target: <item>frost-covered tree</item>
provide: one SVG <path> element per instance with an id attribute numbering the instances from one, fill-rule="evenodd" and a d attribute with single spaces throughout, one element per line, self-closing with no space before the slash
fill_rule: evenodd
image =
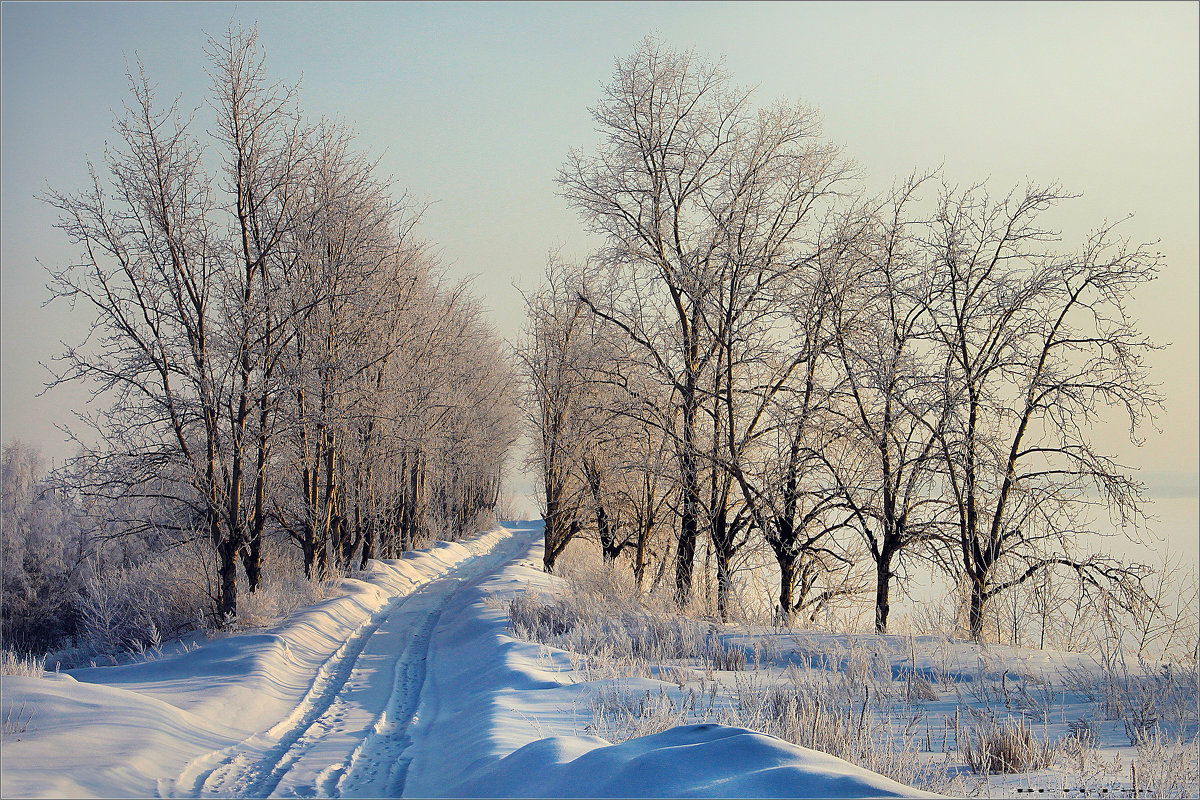
<path id="1" fill-rule="evenodd" d="M 1143 487 L 1092 442 L 1092 427 L 1111 409 L 1126 415 L 1134 442 L 1139 428 L 1162 403 L 1143 357 L 1154 345 L 1138 330 L 1126 307 L 1130 294 L 1153 277 L 1162 260 L 1148 245 L 1129 245 L 1109 223 L 1090 234 L 1076 251 L 1059 248 L 1057 235 L 1038 222 L 1043 213 L 1071 198 L 1055 187 L 1032 187 L 995 201 L 981 186 L 962 191 L 946 187 L 922 236 L 924 265 L 934 280 L 927 307 L 940 357 L 946 425 L 936 432 L 948 497 L 953 506 L 955 560 L 969 587 L 968 625 L 973 638 L 981 637 L 988 601 L 1054 567 L 1068 568 L 1083 582 L 1120 602 L 1139 601 L 1145 570 L 1089 549 L 1090 512 L 1112 513 L 1122 523 L 1135 523 L 1143 512 Z"/>
<path id="2" fill-rule="evenodd" d="M 3 611 L 0 637 L 4 648 L 36 652 L 46 650 L 76 631 L 78 622 L 76 603 L 96 545 L 84 523 L 82 510 L 72 496 L 47 476 L 45 465 L 39 449 L 19 440 L 13 440 L 4 446 L 0 455 L 0 587 Z"/>
<path id="3" fill-rule="evenodd" d="M 522 404 L 525 431 L 531 442 L 528 464 L 537 481 L 544 523 L 544 568 L 551 573 L 559 556 L 584 523 L 587 487 L 578 468 L 582 438 L 581 420 L 591 324 L 583 302 L 578 297 L 580 281 L 570 268 L 552 257 L 546 266 L 544 286 L 526 297 L 527 321 L 517 356 L 526 394 Z"/>
<path id="4" fill-rule="evenodd" d="M 751 106 L 751 91 L 734 87 L 722 67 L 647 39 L 632 56 L 618 61 L 613 76 L 592 114 L 603 140 L 592 155 L 574 151 L 558 174 L 563 196 L 579 210 L 588 228 L 605 239 L 594 263 L 610 276 L 590 283 L 603 294 L 580 294 L 592 312 L 623 333 L 670 391 L 670 432 L 676 459 L 679 528 L 675 576 L 677 601 L 685 603 L 690 591 L 696 542 L 704 520 L 700 418 L 720 345 L 719 321 L 710 315 L 714 297 L 734 273 L 748 280 L 725 294 L 736 305 L 754 285 L 754 275 L 780 274 L 798 258 L 807 212 L 842 174 L 831 148 L 819 141 L 816 114 L 801 106 L 778 105 L 759 111 Z"/>
<path id="5" fill-rule="evenodd" d="M 925 178 L 916 175 L 881 200 L 869 203 L 844 221 L 840 238 L 845 244 L 838 254 L 839 283 L 834 313 L 834 350 L 842 376 L 835 425 L 845 430 L 844 446 L 826 461 L 836 478 L 839 494 L 854 520 L 874 570 L 875 631 L 887 632 L 892 590 L 899 572 L 922 558 L 928 563 L 939 551 L 934 547 L 948 521 L 949 505 L 940 494 L 941 465 L 937 443 L 950 407 L 941 400 L 937 356 L 931 347 L 927 304 L 931 274 L 922 260 L 909 210 Z"/>
<path id="6" fill-rule="evenodd" d="M 78 194 L 51 192 L 45 197 L 60 213 L 60 227 L 81 250 L 77 262 L 52 270 L 55 295 L 95 313 L 89 341 L 64 353 L 58 381 L 87 380 L 110 407 L 85 419 L 97 443 L 74 462 L 75 486 L 103 512 L 138 507 L 128 518 L 97 520 L 127 533 L 165 531 L 185 540 L 205 539 L 216 561 L 212 617 L 221 624 L 236 617 L 238 563 L 242 563 L 251 592 L 261 583 L 263 536 L 280 529 L 296 539 L 307 571 L 348 570 L 356 554 L 366 561 L 382 541 L 394 554 L 431 525 L 448 526 L 451 537 L 476 526 L 493 507 L 511 435 L 508 361 L 465 287 L 444 287 L 426 247 L 413 233 L 420 211 L 400 198 L 338 125 L 305 123 L 293 88 L 270 82 L 256 32 L 232 29 L 208 42 L 213 127 L 199 135 L 175 107 L 159 110 L 149 78 L 130 76 L 132 100 L 117 124 L 119 143 L 107 153 L 105 178 L 93 167 L 91 188 Z"/>

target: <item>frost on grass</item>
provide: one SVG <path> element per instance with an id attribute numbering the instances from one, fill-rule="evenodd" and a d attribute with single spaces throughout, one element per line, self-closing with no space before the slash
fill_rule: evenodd
<path id="1" fill-rule="evenodd" d="M 38 678 L 42 677 L 45 665 L 46 657 L 27 654 L 21 654 L 5 649 L 0 652 L 0 675 L 24 676 Z"/>
<path id="2" fill-rule="evenodd" d="M 955 795 L 1009 794 L 1020 788 L 1080 797 L 1106 797 L 1138 790 L 1140 797 L 1191 797 L 1197 786 L 1198 679 L 1195 663 L 1137 663 L 958 641 L 944 636 L 877 636 L 721 625 L 680 614 L 656 596 L 639 596 L 620 574 L 595 563 L 581 568 L 569 553 L 558 590 L 518 594 L 507 605 L 510 629 L 517 637 L 564 651 L 575 680 L 588 682 L 585 732 L 618 743 L 688 725 L 712 723 L 753 729 L 797 745 L 825 752 L 913 787 Z M 658 679 L 656 689 L 633 679 Z"/>
<path id="3" fill-rule="evenodd" d="M 968 766 L 976 773 L 1022 773 L 1044 769 L 1052 764 L 1056 748 L 1049 742 L 1036 740 L 1028 724 L 1008 718 L 1001 722 L 979 727 L 969 732 L 962 743 L 961 752 Z"/>
<path id="4" fill-rule="evenodd" d="M 29 729 L 33 716 L 33 710 L 27 707 L 27 702 L 18 703 L 8 703 L 4 708 L 0 722 L 0 732 L 6 740 L 25 732 Z"/>
<path id="5" fill-rule="evenodd" d="M 543 595 L 531 592 L 519 594 L 510 601 L 509 612 L 513 632 L 520 638 L 554 646 L 575 653 L 632 666 L 679 660 L 696 662 L 714 670 L 733 671 L 743 669 L 746 663 L 745 651 L 739 647 L 726 645 L 715 635 L 711 626 L 698 620 L 672 616 L 621 600 L 619 595 L 603 595 L 590 592 L 580 586 L 580 590 L 560 595 Z"/>

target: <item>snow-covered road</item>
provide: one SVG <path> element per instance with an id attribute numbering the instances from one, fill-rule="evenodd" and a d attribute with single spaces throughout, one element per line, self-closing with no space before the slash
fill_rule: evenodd
<path id="1" fill-rule="evenodd" d="M 408 733 L 418 709 L 434 627 L 447 607 L 461 605 L 461 594 L 528 549 L 528 537 L 513 536 L 499 540 L 491 550 L 468 557 L 448 573 L 419 585 L 412 593 L 395 597 L 371 616 L 320 666 L 310 689 L 291 713 L 269 729 L 191 761 L 168 793 L 173 796 L 302 797 L 397 797 L 402 794 L 414 744 Z"/>
<path id="2" fill-rule="evenodd" d="M 20 706 L 33 712 L 27 731 L 6 738 L 0 770 L 0 795 L 109 797 L 118 796 L 354 797 L 423 796 L 917 796 L 921 793 L 835 758 L 741 728 L 694 724 L 616 745 L 580 732 L 579 714 L 596 688 L 574 676 L 564 653 L 511 638 L 503 601 L 528 587 L 551 589 L 555 580 L 541 571 L 541 527 L 535 523 L 511 523 L 459 544 L 440 543 L 397 560 L 373 562 L 368 575 L 344 581 L 338 595 L 294 614 L 274 629 L 207 640 L 199 649 L 128 665 L 84 669 L 60 676 L 3 678 L 4 709 Z"/>
<path id="3" fill-rule="evenodd" d="M 5 739 L 0 791 L 5 796 L 400 796 L 414 747 L 407 731 L 418 715 L 432 634 L 444 610 L 462 601 L 462 592 L 525 555 L 540 537 L 534 526 L 492 531 L 463 543 L 442 543 L 396 560 L 375 562 L 364 580 L 346 580 L 339 595 L 302 610 L 274 629 L 210 640 L 196 650 L 120 666 L 81 669 L 41 679 L 5 676 L 2 686 L 5 709 L 15 703 L 33 714 L 28 730 Z"/>

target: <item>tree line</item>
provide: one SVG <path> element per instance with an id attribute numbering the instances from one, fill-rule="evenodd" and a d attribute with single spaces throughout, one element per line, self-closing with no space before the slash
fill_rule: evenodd
<path id="1" fill-rule="evenodd" d="M 168 534 L 176 541 L 201 541 L 210 550 L 217 576 L 210 609 L 219 625 L 236 618 L 239 563 L 251 593 L 262 583 L 264 537 L 284 536 L 293 541 L 308 576 L 336 574 L 375 557 L 393 557 L 434 535 L 453 538 L 475 530 L 493 514 L 514 429 L 512 370 L 500 340 L 466 285 L 447 280 L 430 245 L 416 234 L 422 210 L 356 148 L 353 135 L 340 123 L 308 120 L 300 109 L 298 87 L 271 81 L 256 30 L 231 29 L 208 40 L 206 54 L 211 86 L 206 106 L 189 113 L 156 102 L 156 88 L 140 68 L 129 75 L 130 93 L 102 166 L 89 164 L 90 184 L 82 192 L 44 194 L 80 257 L 51 271 L 53 296 L 93 315 L 87 340 L 60 356 L 55 382 L 86 381 L 104 406 L 101 412 L 81 414 L 80 453 L 67 467 L 70 491 L 110 535 Z"/>
<path id="2" fill-rule="evenodd" d="M 1154 347 L 1127 312 L 1128 297 L 1163 265 L 1152 245 L 1129 243 L 1107 222 L 1070 250 L 1044 220 L 1073 197 L 1058 187 L 1032 185 L 995 197 L 985 185 L 955 186 L 939 172 L 915 173 L 881 196 L 868 196 L 852 163 L 821 135 L 818 114 L 800 104 L 753 105 L 753 91 L 735 86 L 721 65 L 650 39 L 617 66 L 591 113 L 600 138 L 596 148 L 571 153 L 557 175 L 560 191 L 601 245 L 579 264 L 552 256 L 543 284 L 527 297 L 529 318 L 519 352 L 533 469 L 545 518 L 545 568 L 550 571 L 569 539 L 584 531 L 596 536 L 609 560 L 629 552 L 639 589 L 647 569 L 673 570 L 674 596 L 682 606 L 692 593 L 697 547 L 706 539 L 715 563 L 718 613 L 729 618 L 735 559 L 745 548 L 766 545 L 780 576 L 775 607 L 783 618 L 814 615 L 839 597 L 873 595 L 876 631 L 885 632 L 900 577 L 915 570 L 945 573 L 962 589 L 966 630 L 978 640 L 988 608 L 1015 590 L 1069 577 L 1083 595 L 1130 610 L 1147 604 L 1146 567 L 1104 555 L 1093 545 L 1096 513 L 1133 526 L 1144 518 L 1144 487 L 1093 442 L 1093 427 L 1115 412 L 1126 418 L 1133 440 L 1162 404 L 1144 358 Z"/>

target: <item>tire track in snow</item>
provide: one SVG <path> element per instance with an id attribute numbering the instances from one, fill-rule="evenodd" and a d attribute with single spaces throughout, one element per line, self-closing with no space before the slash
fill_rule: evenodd
<path id="1" fill-rule="evenodd" d="M 397 796 L 402 791 L 411 755 L 405 755 L 411 744 L 407 732 L 416 715 L 426 671 L 426 660 L 433 631 L 444 607 L 460 589 L 484 575 L 487 570 L 469 569 L 486 556 L 507 556 L 506 539 L 497 540 L 490 550 L 469 556 L 408 594 L 395 597 L 358 627 L 319 667 L 314 681 L 292 713 L 266 731 L 253 734 L 241 742 L 192 761 L 166 794 L 170 796 L 215 796 L 266 797 L 278 792 L 291 770 L 323 736 L 341 731 L 344 712 L 340 701 L 371 638 L 400 612 L 417 620 L 416 626 L 402 626 L 398 634 L 408 633 L 403 650 L 392 663 L 392 682 L 385 706 L 343 763 L 328 766 L 317 775 L 316 781 L 287 786 L 279 793 L 294 796 L 339 796 L 346 790 L 362 796 Z"/>
<path id="2" fill-rule="evenodd" d="M 433 631 L 446 605 L 461 585 L 446 595 L 432 612 L 426 614 L 415 636 L 409 639 L 402 654 L 394 663 L 392 685 L 386 706 L 344 764 L 329 773 L 319 787 L 321 796 L 400 797 L 410 758 L 403 755 L 412 743 L 407 733 L 410 726 L 415 720 L 425 679 L 429 647 Z"/>
<path id="3" fill-rule="evenodd" d="M 215 755 L 220 759 L 219 763 L 196 776 L 191 788 L 179 796 L 267 796 L 275 789 L 284 774 L 300 756 L 297 745 L 302 745 L 301 738 L 334 704 L 338 694 L 349 680 L 358 657 L 387 615 L 408 596 L 393 599 L 382 609 L 376 612 L 324 661 L 318 669 L 314 682 L 291 714 L 266 732 L 257 733 L 240 743 L 203 759 L 207 761 Z M 246 752 L 263 751 L 254 761 Z"/>
<path id="4" fill-rule="evenodd" d="M 422 689 L 425 683 L 433 631 L 446 607 L 465 589 L 476 584 L 490 573 L 490 569 L 480 569 L 513 557 L 520 551 L 516 538 L 510 537 L 498 543 L 488 554 L 494 560 L 474 565 L 474 569 L 458 570 L 452 578 L 457 585 L 435 598 L 436 606 L 426 611 L 413 609 L 422 616 L 419 628 L 395 663 L 391 690 L 385 707 L 342 766 L 329 771 L 318 785 L 320 797 L 401 797 L 406 782 L 408 769 L 414 755 L 409 730 L 418 719 L 417 714 L 423 699 L 436 702 L 436 698 L 422 698 Z M 431 712 L 437 703 L 431 702 Z"/>

